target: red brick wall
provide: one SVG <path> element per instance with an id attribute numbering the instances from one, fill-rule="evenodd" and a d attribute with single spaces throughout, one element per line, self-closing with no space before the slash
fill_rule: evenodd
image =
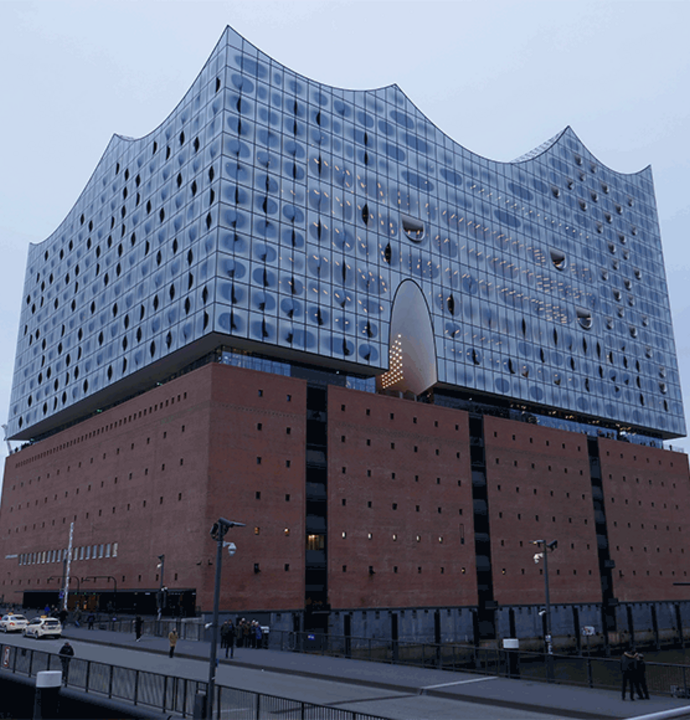
<path id="1" fill-rule="evenodd" d="M 67 545 L 70 521 L 75 521 L 74 546 L 118 544 L 118 557 L 74 561 L 72 576 L 115 575 L 119 590 L 154 591 L 158 588 L 157 555 L 166 554 L 165 583 L 171 589 L 196 588 L 198 605 L 211 609 L 216 549 L 208 531 L 219 515 L 247 524 L 227 535 L 239 548 L 233 559 L 224 554 L 221 604 L 224 609 L 298 610 L 304 606 L 306 383 L 302 380 L 215 364 L 194 371 L 7 458 L 0 518 L 0 593 L 8 601 L 19 601 L 26 590 L 58 588 L 46 578 L 61 575 L 61 562 L 20 566 L 6 555 L 63 549 Z M 329 600 L 333 608 L 466 606 L 477 604 L 468 418 L 465 412 L 331 386 L 328 391 L 328 525 Z M 541 604 L 544 598 L 543 575 L 533 561 L 532 539 L 558 539 L 558 549 L 550 558 L 551 597 L 554 603 L 592 603 L 601 600 L 586 436 L 486 416 L 485 439 L 495 598 L 500 604 Z M 687 588 L 673 586 L 673 581 L 687 581 L 687 508 L 690 504 L 687 456 L 601 438 L 601 464 L 616 597 L 623 601 L 687 599 Z M 101 580 L 83 587 L 111 591 L 113 585 Z"/>
<path id="2" fill-rule="evenodd" d="M 157 554 L 166 553 L 165 584 L 172 588 L 198 588 L 203 568 L 196 565 L 197 547 L 204 531 L 197 520 L 205 505 L 205 490 L 189 478 L 200 478 L 204 484 L 208 450 L 206 435 L 211 390 L 209 373 L 202 369 L 155 389 L 10 456 L 6 462 L 2 505 L 0 511 L 2 572 L 0 590 L 11 601 L 20 601 L 23 590 L 58 588 L 58 583 L 46 584 L 47 577 L 62 574 L 61 562 L 18 566 L 16 560 L 4 561 L 5 555 L 67 548 L 70 522 L 74 521 L 74 546 L 117 542 L 119 557 L 73 561 L 72 576 L 114 575 L 120 589 L 158 589 Z M 84 589 L 114 589 L 111 581 L 84 584 Z M 7 585 L 8 570 L 13 584 Z"/>
<path id="3" fill-rule="evenodd" d="M 115 575 L 119 590 L 158 590 L 157 555 L 166 554 L 164 582 L 170 588 L 196 588 L 198 605 L 209 610 L 212 605 L 216 547 L 208 532 L 219 516 L 246 523 L 247 527 L 232 530 L 228 536 L 239 548 L 234 558 L 223 555 L 222 606 L 227 609 L 280 609 L 304 607 L 304 432 L 305 386 L 303 381 L 220 365 L 209 365 L 164 385 L 7 458 L 3 497 L 0 512 L 0 592 L 10 601 L 20 601 L 25 590 L 58 588 L 59 582 L 46 583 L 47 577 L 61 575 L 61 562 L 21 566 L 4 555 L 66 548 L 70 521 L 75 520 L 74 546 L 118 542 L 118 558 L 73 561 L 72 576 Z M 113 590 L 113 584 L 103 580 L 83 587 Z M 259 562 L 261 573 L 254 573 L 254 562 Z"/>
<path id="4" fill-rule="evenodd" d="M 472 494 L 469 467 L 467 414 L 459 411 L 377 395 L 330 387 L 328 396 L 329 530 L 328 539 L 329 597 L 332 608 L 476 605 L 476 578 L 472 515 Z"/>
<path id="5" fill-rule="evenodd" d="M 599 442 L 604 496 L 611 557 L 616 563 L 613 575 L 615 596 L 621 601 L 682 600 L 690 598 L 689 587 L 675 587 L 672 582 L 689 582 L 690 556 L 688 526 L 688 509 L 690 505 L 690 482 L 687 455 L 601 438 Z"/>
<path id="6" fill-rule="evenodd" d="M 220 516 L 245 523 L 247 527 L 232 529 L 227 537 L 236 543 L 238 551 L 232 559 L 224 560 L 223 607 L 227 609 L 299 609 L 304 607 L 305 501 L 306 383 L 301 380 L 220 365 L 212 367 L 214 388 L 210 428 L 210 454 L 208 470 L 208 493 L 205 510 L 207 526 Z M 204 587 L 209 598 L 212 592 L 213 577 L 209 573 Z M 254 573 L 254 563 L 259 563 L 260 573 Z M 209 537 L 209 554 L 215 550 Z"/>
<path id="7" fill-rule="evenodd" d="M 558 549 L 549 556 L 550 597 L 553 603 L 589 603 L 602 601 L 586 436 L 487 416 L 484 426 L 495 600 L 500 604 L 538 604 L 544 602 L 543 560 L 536 566 L 532 558 L 537 550 L 529 541 L 539 539 L 558 540 Z"/>

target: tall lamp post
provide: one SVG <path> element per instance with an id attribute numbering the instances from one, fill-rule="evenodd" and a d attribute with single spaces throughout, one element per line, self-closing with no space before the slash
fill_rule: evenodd
<path id="1" fill-rule="evenodd" d="M 159 576 L 160 580 L 159 587 L 158 598 L 157 621 L 160 622 L 162 614 L 163 605 L 164 571 L 165 557 L 165 553 L 158 556 L 159 563 L 156 568 L 160 570 L 160 574 Z"/>
<path id="2" fill-rule="evenodd" d="M 545 595 L 545 606 L 546 628 L 545 640 L 547 657 L 546 661 L 547 677 L 548 682 L 553 682 L 553 649 L 551 629 L 551 616 L 548 567 L 548 555 L 557 548 L 558 541 L 554 540 L 550 542 L 543 540 L 532 540 L 531 544 L 536 545 L 540 551 L 534 555 L 534 560 L 536 565 L 543 557 L 544 563 Z"/>
<path id="3" fill-rule="evenodd" d="M 220 518 L 213 525 L 210 532 L 211 536 L 216 542 L 217 546 L 216 553 L 216 565 L 214 591 L 213 619 L 211 627 L 211 641 L 207 697 L 206 704 L 206 719 L 212 720 L 213 714 L 213 703 L 217 662 L 216 656 L 217 651 L 219 604 L 221 574 L 222 554 L 224 544 L 224 538 L 228 530 L 232 527 L 245 527 L 245 524 Z"/>

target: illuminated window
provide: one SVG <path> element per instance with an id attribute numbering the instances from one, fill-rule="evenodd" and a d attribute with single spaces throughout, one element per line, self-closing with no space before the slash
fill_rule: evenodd
<path id="1" fill-rule="evenodd" d="M 322 535 L 311 534 L 307 536 L 307 543 L 306 548 L 309 552 L 309 550 L 323 550 L 325 547 L 325 537 L 326 536 Z"/>

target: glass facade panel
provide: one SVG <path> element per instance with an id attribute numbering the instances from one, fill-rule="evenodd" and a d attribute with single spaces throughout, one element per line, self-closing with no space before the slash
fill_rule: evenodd
<path id="1" fill-rule="evenodd" d="M 119 387 L 125 397 L 134 389 L 136 371 L 153 366 L 162 379 L 179 370 L 190 349 L 215 332 L 226 346 L 268 358 L 273 354 L 299 362 L 347 370 L 354 378 L 373 378 L 389 369 L 389 325 L 396 292 L 404 280 L 414 280 L 427 302 L 435 343 L 439 388 L 475 392 L 520 404 L 668 438 L 686 434 L 651 170 L 627 176 L 603 167 L 569 128 L 526 155 L 506 164 L 478 157 L 441 133 L 396 86 L 359 92 L 330 88 L 295 74 L 264 56 L 229 28 L 179 107 L 150 135 L 139 139 L 114 136 L 74 208 L 51 236 L 29 250 L 7 437 L 36 438 L 98 408 L 104 393 Z M 284 372 L 281 362 L 265 360 L 269 372 Z M 242 354 L 228 352 L 223 362 L 241 363 Z"/>

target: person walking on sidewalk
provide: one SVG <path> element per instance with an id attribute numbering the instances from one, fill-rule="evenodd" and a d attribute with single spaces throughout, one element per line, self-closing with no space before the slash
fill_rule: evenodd
<path id="1" fill-rule="evenodd" d="M 62 667 L 62 680 L 64 685 L 66 686 L 68 681 L 68 675 L 70 662 L 74 654 L 74 650 L 68 641 L 63 646 L 58 652 Z"/>
<path id="2" fill-rule="evenodd" d="M 622 684 L 622 699 L 625 700 L 626 686 L 629 685 L 630 691 L 630 700 L 634 701 L 634 683 L 636 667 L 636 654 L 634 648 L 631 648 L 625 652 L 621 658 Z"/>
<path id="3" fill-rule="evenodd" d="M 135 630 L 136 642 L 140 641 L 142 636 L 143 620 L 141 616 L 137 615 L 135 619 Z"/>
<path id="4" fill-rule="evenodd" d="M 168 637 L 169 641 L 169 658 L 173 658 L 177 642 L 179 637 L 175 628 L 173 628 L 170 632 Z"/>

